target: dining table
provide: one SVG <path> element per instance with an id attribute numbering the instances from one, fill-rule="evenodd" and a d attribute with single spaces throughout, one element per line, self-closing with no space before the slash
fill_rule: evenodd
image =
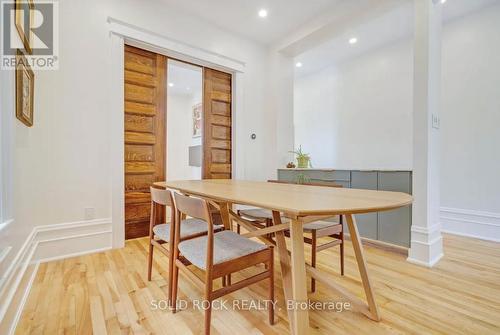
<path id="1" fill-rule="evenodd" d="M 370 279 L 363 247 L 354 215 L 390 210 L 410 205 L 413 200 L 412 196 L 406 193 L 386 191 L 339 188 L 294 184 L 287 184 L 228 179 L 206 179 L 204 180 L 186 180 L 155 182 L 155 187 L 165 188 L 205 199 L 220 212 L 221 219 L 226 229 L 232 229 L 232 222 L 236 221 L 249 232 L 241 235 L 251 238 L 257 238 L 267 244 L 275 245 L 278 253 L 283 284 L 284 296 L 286 301 L 291 334 L 310 334 L 306 273 L 327 287 L 350 302 L 354 310 L 375 321 L 381 321 L 380 312 L 376 302 L 374 289 Z M 366 300 L 362 299 L 337 282 L 334 276 L 311 266 L 305 262 L 304 233 L 303 224 L 327 219 L 338 215 L 343 215 L 348 228 Z M 233 205 L 245 205 L 270 210 L 273 214 L 273 225 L 265 228 L 258 228 L 249 221 L 239 216 L 233 209 Z M 288 250 L 285 238 L 285 231 L 289 231 L 290 241 Z M 274 239 L 268 236 L 274 232 Z"/>

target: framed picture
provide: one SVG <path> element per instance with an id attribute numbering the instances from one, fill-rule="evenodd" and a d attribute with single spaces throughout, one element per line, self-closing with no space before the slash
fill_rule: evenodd
<path id="1" fill-rule="evenodd" d="M 192 113 L 193 121 L 193 138 L 200 137 L 202 133 L 202 104 L 200 103 L 193 106 L 193 115 Z"/>
<path id="2" fill-rule="evenodd" d="M 16 117 L 22 122 L 29 127 L 33 126 L 33 114 L 34 92 L 34 74 L 30 67 L 24 54 L 18 49 L 16 57 Z"/>
<path id="3" fill-rule="evenodd" d="M 31 55 L 32 51 L 33 34 L 31 28 L 33 25 L 34 16 L 33 12 L 34 8 L 34 4 L 33 0 L 16 0 L 15 3 L 15 25 L 27 53 Z"/>

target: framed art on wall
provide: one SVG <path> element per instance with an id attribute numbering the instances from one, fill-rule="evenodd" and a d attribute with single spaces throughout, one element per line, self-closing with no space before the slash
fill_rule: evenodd
<path id="1" fill-rule="evenodd" d="M 193 131 L 192 138 L 196 138 L 201 136 L 202 128 L 202 104 L 200 103 L 193 106 Z"/>
<path id="2" fill-rule="evenodd" d="M 31 30 L 33 26 L 34 14 L 33 12 L 34 8 L 34 4 L 33 0 L 16 0 L 15 3 L 16 14 L 15 15 L 15 27 L 18 32 L 27 53 L 31 55 L 32 53 L 33 34 Z"/>
<path id="3" fill-rule="evenodd" d="M 29 127 L 33 126 L 33 114 L 34 92 L 34 74 L 26 59 L 25 55 L 19 50 L 17 51 L 16 60 L 16 117 L 22 122 Z"/>

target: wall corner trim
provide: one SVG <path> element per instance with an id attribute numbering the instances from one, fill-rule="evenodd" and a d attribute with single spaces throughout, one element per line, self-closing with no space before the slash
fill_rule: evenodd
<path id="1" fill-rule="evenodd" d="M 0 223 L 0 231 L 1 231 L 6 228 L 14 222 L 14 219 L 9 219 L 4 222 Z"/>
<path id="2" fill-rule="evenodd" d="M 7 269 L 5 274 L 0 283 L 0 299 L 2 303 L 0 307 L 0 334 L 10 334 L 14 333 L 37 272 L 39 264 L 44 262 L 78 256 L 91 253 L 101 252 L 112 248 L 112 218 L 103 218 L 94 220 L 62 223 L 58 224 L 35 226 L 25 241 Z"/>

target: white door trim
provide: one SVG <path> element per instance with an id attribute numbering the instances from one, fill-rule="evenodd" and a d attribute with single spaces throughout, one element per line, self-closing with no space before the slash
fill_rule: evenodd
<path id="1" fill-rule="evenodd" d="M 123 37 L 127 44 L 145 49 L 174 58 L 213 68 L 231 72 L 245 72 L 245 62 L 208 50 L 187 44 L 170 37 L 162 35 L 122 21 L 112 17 L 108 17 L 109 28 L 110 32 Z"/>
<path id="2" fill-rule="evenodd" d="M 124 45 L 127 44 L 185 61 L 228 72 L 233 74 L 233 85 L 232 122 L 233 126 L 232 149 L 232 175 L 241 178 L 245 178 L 236 168 L 236 143 L 234 131 L 236 120 L 242 112 L 243 90 L 245 62 L 208 50 L 187 44 L 170 37 L 159 34 L 127 23 L 108 16 L 110 44 L 109 63 L 110 75 L 108 91 L 110 100 L 109 105 L 110 142 L 111 150 L 110 160 L 112 216 L 112 248 L 120 248 L 124 246 L 125 238 L 124 221 L 125 223 L 124 184 L 124 133 L 123 129 L 124 121 Z"/>

